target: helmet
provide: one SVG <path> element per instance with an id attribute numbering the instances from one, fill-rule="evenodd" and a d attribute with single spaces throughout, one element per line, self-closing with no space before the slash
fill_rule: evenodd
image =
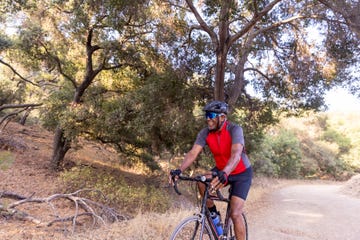
<path id="1" fill-rule="evenodd" d="M 220 113 L 228 114 L 228 104 L 222 101 L 213 101 L 209 103 L 203 108 L 203 111 L 207 112 L 211 112 Z"/>

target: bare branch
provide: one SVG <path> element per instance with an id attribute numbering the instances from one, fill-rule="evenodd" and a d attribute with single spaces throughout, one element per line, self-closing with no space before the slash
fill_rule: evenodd
<path id="1" fill-rule="evenodd" d="M 89 189 L 82 189 L 72 193 L 56 194 L 47 197 L 41 198 L 31 196 L 27 197 L 16 193 L 5 191 L 0 191 L 0 199 L 3 198 L 18 200 L 9 204 L 6 206 L 0 204 L 0 215 L 8 217 L 14 217 L 17 219 L 25 220 L 33 222 L 42 226 L 51 226 L 56 223 L 60 222 L 62 223 L 67 222 L 71 222 L 72 230 L 74 232 L 80 217 L 91 217 L 94 226 L 100 223 L 104 225 L 108 222 L 118 221 L 128 219 L 128 217 L 121 215 L 114 209 L 98 202 L 93 201 L 80 195 L 85 192 L 94 193 L 98 193 L 100 197 L 105 197 L 100 191 Z M 27 204 L 32 204 L 30 203 L 46 204 L 50 206 L 54 213 L 54 219 L 47 222 L 44 222 L 39 219 L 17 209 L 20 205 Z M 71 215 L 62 217 L 57 212 L 57 207 L 52 203 L 56 200 L 63 200 L 72 202 L 74 206 L 74 211 Z"/>
<path id="2" fill-rule="evenodd" d="M 54 55 L 49 51 L 45 45 L 46 44 L 42 44 L 42 45 L 49 56 L 49 57 L 53 59 L 56 63 L 57 68 L 60 74 L 70 81 L 75 88 L 77 87 L 76 81 L 70 76 L 66 74 L 63 70 L 61 61 L 59 57 L 55 55 Z"/>
<path id="3" fill-rule="evenodd" d="M 258 69 L 256 68 L 247 68 L 243 70 L 245 71 L 243 72 L 248 71 L 254 71 L 258 73 L 262 76 L 269 81 L 270 81 L 269 77 L 264 73 Z"/>
<path id="4" fill-rule="evenodd" d="M 5 109 L 21 108 L 35 107 L 40 106 L 43 104 L 41 103 L 37 104 L 5 104 L 0 106 L 0 111 L 4 110 Z"/>
<path id="5" fill-rule="evenodd" d="M 268 4 L 262 11 L 258 12 L 258 14 L 253 16 L 253 18 L 245 25 L 243 29 L 236 34 L 231 37 L 229 41 L 229 46 L 230 46 L 238 39 L 247 33 L 250 29 L 254 27 L 258 21 L 270 11 L 277 3 L 281 1 L 282 0 L 274 0 L 274 1 Z"/>
<path id="6" fill-rule="evenodd" d="M 212 41 L 215 50 L 216 48 L 217 50 L 218 42 L 217 36 L 216 34 L 206 23 L 202 18 L 197 10 L 194 5 L 192 1 L 193 0 L 186 0 L 187 3 L 191 11 L 194 15 L 201 27 L 201 29 L 208 33 Z"/>
<path id="7" fill-rule="evenodd" d="M 39 85 L 29 80 L 24 77 L 19 73 L 9 64 L 0 59 L 0 63 L 6 66 L 11 69 L 14 74 L 16 75 L 22 80 L 35 86 L 40 87 Z"/>

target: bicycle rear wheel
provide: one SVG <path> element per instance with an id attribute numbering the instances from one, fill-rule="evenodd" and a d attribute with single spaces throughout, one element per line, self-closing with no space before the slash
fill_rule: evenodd
<path id="1" fill-rule="evenodd" d="M 176 228 L 172 234 L 170 238 L 170 240 L 213 240 L 215 239 L 207 222 L 206 220 L 203 228 L 202 239 L 201 236 L 201 231 L 202 227 L 201 218 L 198 216 L 191 216 L 182 221 Z"/>
<path id="2" fill-rule="evenodd" d="M 225 239 L 232 240 L 236 240 L 234 229 L 233 223 L 231 219 L 229 219 L 229 228 L 227 234 L 227 238 Z M 246 217 L 244 213 L 242 213 L 243 221 L 245 232 L 245 240 L 248 240 L 248 226 Z"/>

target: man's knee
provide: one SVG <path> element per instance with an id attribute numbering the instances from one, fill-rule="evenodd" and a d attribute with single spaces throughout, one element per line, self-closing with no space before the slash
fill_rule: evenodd
<path id="1" fill-rule="evenodd" d="M 234 210 L 230 212 L 230 216 L 234 222 L 235 221 L 241 219 L 242 219 L 242 209 L 240 208 L 241 209 L 237 209 L 235 210 L 234 208 Z"/>
<path id="2" fill-rule="evenodd" d="M 232 197 L 231 201 L 231 210 L 230 215 L 233 220 L 233 221 L 238 219 L 241 218 L 242 218 L 242 213 L 245 201 L 243 199 L 236 197 Z"/>

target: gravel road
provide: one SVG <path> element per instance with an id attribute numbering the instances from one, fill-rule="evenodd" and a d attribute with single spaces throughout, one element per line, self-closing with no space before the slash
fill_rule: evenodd
<path id="1" fill-rule="evenodd" d="M 264 207 L 256 211 L 252 215 L 248 212 L 249 232 L 249 240 L 301 240 L 360 240 L 360 199 L 345 195 L 340 192 L 341 185 L 325 184 L 303 184 L 301 185 L 287 186 L 272 193 L 264 203 Z"/>

